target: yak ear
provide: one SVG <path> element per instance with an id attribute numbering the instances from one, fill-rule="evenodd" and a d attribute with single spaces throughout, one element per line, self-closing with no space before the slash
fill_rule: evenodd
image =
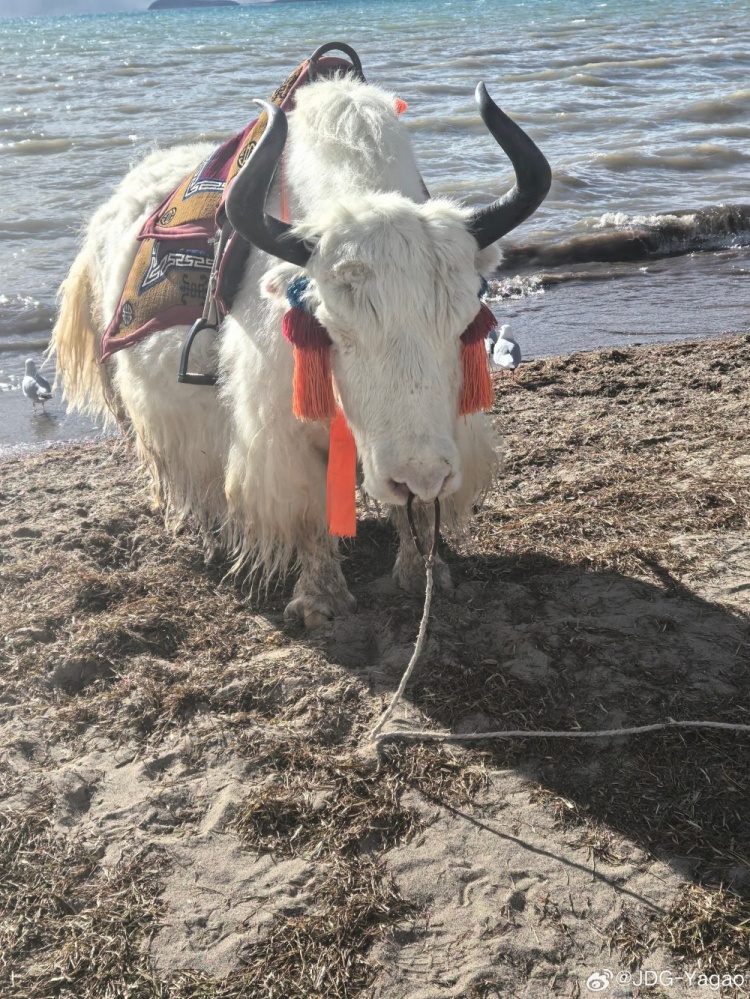
<path id="1" fill-rule="evenodd" d="M 354 291 L 360 287 L 372 274 L 372 267 L 360 260 L 347 260 L 334 265 L 330 272 L 330 280 L 337 286 Z"/>
<path id="2" fill-rule="evenodd" d="M 285 263 L 280 263 L 267 271 L 263 276 L 260 282 L 260 289 L 262 297 L 274 301 L 285 300 L 287 288 L 292 281 L 302 273 L 298 267 Z"/>
<path id="3" fill-rule="evenodd" d="M 503 259 L 503 254 L 498 244 L 494 243 L 483 249 L 477 249 L 475 256 L 475 267 L 478 273 L 486 277 L 490 276 L 500 265 Z"/>

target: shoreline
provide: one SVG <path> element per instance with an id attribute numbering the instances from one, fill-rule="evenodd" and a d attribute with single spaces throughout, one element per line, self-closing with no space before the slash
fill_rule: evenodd
<path id="1" fill-rule="evenodd" d="M 522 370 L 528 370 L 528 366 L 536 363 L 560 361 L 565 358 L 581 357 L 590 357 L 613 349 L 658 351 L 699 341 L 713 344 L 714 350 L 721 351 L 723 343 L 731 343 L 739 337 L 750 335 L 750 327 L 747 332 L 698 335 L 677 340 L 644 342 L 638 341 L 626 344 L 620 342 L 592 348 L 588 350 L 575 350 L 563 353 L 522 358 Z M 119 436 L 119 430 L 97 431 L 92 429 L 81 433 L 77 436 L 66 438 L 53 438 L 35 441 L 11 441 L 5 444 L 0 438 L 0 465 L 52 449 L 69 446 L 79 442 L 88 441 L 93 443 L 105 440 L 112 436 Z M 86 420 L 75 413 L 73 417 L 83 425 Z M 509 319 L 498 312 L 499 323 Z M 2 394 L 0 394 L 0 414 L 2 414 Z"/>
<path id="2" fill-rule="evenodd" d="M 384 999 L 465 999 L 495 995 L 574 995 L 597 970 L 636 974 L 634 967 L 738 973 L 747 966 L 750 910 L 750 800 L 742 792 L 750 766 L 750 739 L 725 732 L 667 732 L 597 743 L 527 740 L 470 747 L 368 745 L 367 732 L 398 684 L 417 632 L 423 599 L 399 591 L 389 577 L 397 549 L 389 525 L 363 510 L 356 540 L 345 546 L 344 572 L 360 609 L 310 634 L 282 621 L 292 581 L 258 594 L 229 579 L 227 562 L 204 563 L 200 540 L 189 530 L 168 532 L 122 438 L 50 449 L 4 463 L 0 511 L 0 630 L 6 638 L 0 654 L 0 874 L 0 901 L 17 919 L 5 943 L 16 989 L 49 990 L 62 972 L 81 999 L 131 991 L 140 982 L 227 999 L 267 994 L 269 981 L 279 994 Z M 750 380 L 750 332 L 708 352 L 696 342 L 565 355 L 526 364 L 518 383 L 498 375 L 493 415 L 503 454 L 500 476 L 464 538 L 446 538 L 444 552 L 457 588 L 434 604 L 427 649 L 402 702 L 405 725 L 461 730 L 614 728 L 671 718 L 749 721 L 750 467 L 746 430 Z M 690 999 L 684 983 L 669 994 Z"/>

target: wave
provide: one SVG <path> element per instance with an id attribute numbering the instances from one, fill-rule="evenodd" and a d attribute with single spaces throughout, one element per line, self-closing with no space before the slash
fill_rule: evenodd
<path id="1" fill-rule="evenodd" d="M 730 95 L 725 99 L 710 98 L 697 101 L 687 105 L 680 113 L 680 117 L 684 120 L 702 123 L 721 123 L 744 118 L 747 114 L 750 103 L 750 92 L 744 92 L 740 91 Z"/>
<path id="2" fill-rule="evenodd" d="M 51 329 L 55 316 L 55 308 L 51 305 L 46 305 L 31 296 L 19 294 L 8 295 L 0 293 L 0 350 L 26 349 L 13 345 L 19 342 L 16 338 L 28 334 L 36 334 L 40 339 L 43 332 Z"/>
<path id="3" fill-rule="evenodd" d="M 32 218 L 25 218 L 0 222 L 0 240 L 13 239 L 55 238 L 59 235 L 65 233 L 68 227 L 72 224 L 72 220 L 68 219 L 62 221 L 58 219 L 51 221 L 48 217 L 36 219 Z M 0 295 L 0 306 L 5 304 Z"/>
<path id="4" fill-rule="evenodd" d="M 113 109 L 117 114 L 128 115 L 138 115 L 149 114 L 151 113 L 151 109 L 143 103 L 133 104 L 126 104 L 113 105 Z"/>
<path id="5" fill-rule="evenodd" d="M 16 155 L 51 155 L 69 151 L 74 145 L 74 140 L 66 138 L 40 138 L 36 139 L 26 139 L 16 142 L 0 145 L 0 153 L 12 153 Z"/>
<path id="6" fill-rule="evenodd" d="M 682 152 L 677 147 L 651 153 L 644 153 L 633 151 L 597 154 L 594 159 L 607 170 L 617 173 L 646 169 L 681 171 L 706 171 L 744 162 L 748 159 L 747 155 L 728 146 L 707 142 L 694 147 L 688 147 Z"/>
<path id="7" fill-rule="evenodd" d="M 700 251 L 713 251 L 750 245 L 750 204 L 719 205 L 698 209 L 630 216 L 625 213 L 605 213 L 593 225 L 598 231 L 567 237 L 555 242 L 544 243 L 538 242 L 516 245 L 505 249 L 505 267 L 555 267 L 598 262 L 602 263 L 631 262 L 685 254 Z"/>
<path id="8" fill-rule="evenodd" d="M 480 118 L 474 114 L 468 112 L 464 114 L 449 114 L 415 117 L 409 119 L 404 123 L 409 132 L 420 132 L 424 131 L 438 133 L 454 133 L 465 136 L 467 133 L 486 134 L 486 127 Z"/>
<path id="9" fill-rule="evenodd" d="M 562 82 L 572 85 L 577 85 L 589 87 L 610 87 L 615 86 L 611 80 L 597 76 L 591 73 L 581 72 L 577 72 Z"/>
<path id="10" fill-rule="evenodd" d="M 647 69 L 654 68 L 658 69 L 671 68 L 679 63 L 679 57 L 665 56 L 634 58 L 625 56 L 621 57 L 613 57 L 588 61 L 582 61 L 578 58 L 558 59 L 551 61 L 551 68 L 545 70 L 520 72 L 508 74 L 505 79 L 510 82 L 522 82 L 541 81 L 555 79 L 561 74 L 572 71 L 583 72 L 592 70 L 609 69 Z"/>
<path id="11" fill-rule="evenodd" d="M 544 282 L 542 276 L 538 275 L 524 276 L 517 275 L 513 277 L 500 277 L 493 279 L 488 282 L 487 298 L 489 303 L 512 299 L 521 299 L 536 295 L 544 294 Z"/>
<path id="12" fill-rule="evenodd" d="M 50 341 L 49 337 L 42 338 L 40 337 L 34 338 L 30 337 L 14 341 L 0 339 L 0 353 L 27 353 L 31 351 L 44 351 L 49 347 Z"/>
<path id="13" fill-rule="evenodd" d="M 196 52 L 203 54 L 234 54 L 239 55 L 244 53 L 246 47 L 237 43 L 208 43 L 196 42 L 194 45 L 181 51 L 186 55 Z"/>

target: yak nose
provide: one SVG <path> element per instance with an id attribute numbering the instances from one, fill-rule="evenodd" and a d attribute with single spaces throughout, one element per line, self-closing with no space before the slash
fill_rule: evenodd
<path id="1" fill-rule="evenodd" d="M 453 492 L 460 485 L 460 477 L 453 469 L 448 461 L 442 459 L 432 463 L 415 462 L 404 468 L 402 474 L 392 479 L 395 491 L 406 498 L 410 492 L 424 502 L 430 502 L 447 492 Z"/>

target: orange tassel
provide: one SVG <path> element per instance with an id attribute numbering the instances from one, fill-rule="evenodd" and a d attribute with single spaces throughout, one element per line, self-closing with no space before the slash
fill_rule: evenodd
<path id="1" fill-rule="evenodd" d="M 489 368 L 487 352 L 482 340 L 478 340 L 462 348 L 463 382 L 460 395 L 459 414 L 464 415 L 482 410 L 488 410 L 492 408 L 494 401 L 494 393 Z"/>
<path id="2" fill-rule="evenodd" d="M 335 414 L 335 399 L 333 394 L 329 348 L 298 348 L 294 348 L 293 412 L 298 419 L 306 421 L 325 421 L 333 418 Z"/>
<path id="3" fill-rule="evenodd" d="M 461 336 L 462 344 L 462 359 L 463 379 L 459 403 L 459 415 L 466 415 L 473 412 L 491 409 L 494 402 L 494 392 L 490 374 L 488 357 L 484 342 L 485 338 L 498 322 L 491 310 L 483 303 L 474 319 Z"/>
<path id="4" fill-rule="evenodd" d="M 324 328 L 311 313 L 292 307 L 283 317 L 282 330 L 284 335 L 294 346 L 293 412 L 298 419 L 308 421 L 328 421 L 336 416 L 336 405 L 333 389 L 330 359 L 330 339 Z"/>
<path id="5" fill-rule="evenodd" d="M 326 513 L 329 534 L 341 537 L 354 537 L 356 533 L 356 444 L 342 412 L 337 409 L 334 395 L 330 359 L 331 340 L 325 329 L 311 313 L 293 305 L 282 318 L 282 333 L 294 347 L 293 413 L 298 419 L 323 422 L 331 419 L 326 486 L 327 490 Z"/>
<path id="6" fill-rule="evenodd" d="M 342 412 L 340 410 L 331 424 L 330 433 L 327 475 L 327 495 L 326 512 L 329 534 L 341 537 L 354 537 L 356 533 L 356 445 L 351 431 Z"/>

